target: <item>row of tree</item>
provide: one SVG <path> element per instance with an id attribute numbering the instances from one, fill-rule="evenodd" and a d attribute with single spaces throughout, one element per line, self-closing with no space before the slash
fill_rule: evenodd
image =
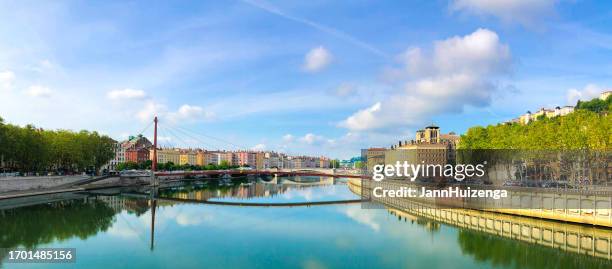
<path id="1" fill-rule="evenodd" d="M 65 130 L 44 130 L 31 125 L 27 125 L 23 127 L 5 123 L 0 117 L 0 171 L 27 172 L 47 172 L 68 173 L 88 171 L 97 171 L 114 157 L 113 147 L 115 142 L 112 138 L 95 132 L 84 131 L 76 132 Z"/>
<path id="2" fill-rule="evenodd" d="M 605 184 L 610 175 L 608 169 L 610 158 L 609 150 L 612 146 L 612 119 L 610 115 L 612 97 L 606 100 L 596 99 L 586 102 L 578 102 L 575 111 L 567 115 L 550 118 L 544 117 L 525 125 L 516 123 L 472 127 L 461 138 L 457 155 L 457 161 L 464 163 L 481 163 L 485 160 L 490 164 L 501 164 L 505 169 L 506 178 L 534 179 L 541 180 L 553 179 L 566 180 L 575 184 Z M 517 174 L 513 178 L 512 173 Z"/>
<path id="3" fill-rule="evenodd" d="M 479 126 L 470 128 L 461 138 L 459 148 L 468 149 L 502 149 L 567 150 L 585 149 L 590 150 L 607 150 L 612 148 L 612 120 L 608 111 L 599 113 L 584 109 L 578 109 L 569 115 L 550 118 L 545 118 L 523 125 L 519 123 L 491 125 L 484 127 Z"/>
<path id="4" fill-rule="evenodd" d="M 591 101 L 581 101 L 579 100 L 576 105 L 576 109 L 588 110 L 590 111 L 599 113 L 608 111 L 612 111 L 612 95 L 606 98 L 606 100 L 603 100 L 599 98 L 592 99 Z"/>
<path id="5" fill-rule="evenodd" d="M 239 168 L 239 165 L 230 165 L 228 161 L 224 160 L 219 164 L 210 164 L 201 166 L 197 165 L 184 164 L 182 165 L 171 162 L 163 163 L 157 163 L 157 171 L 174 171 L 178 170 L 183 171 L 190 171 L 213 170 L 221 170 Z M 142 170 L 151 169 L 152 165 L 152 160 L 146 160 L 148 161 L 138 163 L 134 162 L 129 162 L 121 163 L 117 165 L 117 171 L 130 170 Z"/>

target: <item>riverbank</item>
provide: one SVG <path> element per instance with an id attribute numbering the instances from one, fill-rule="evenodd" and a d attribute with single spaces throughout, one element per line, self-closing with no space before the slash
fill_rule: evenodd
<path id="1" fill-rule="evenodd" d="M 127 181 L 117 177 L 103 177 L 96 181 L 96 178 L 84 176 L 68 176 L 66 177 L 24 177 L 14 178 L 10 180 L 0 180 L 0 200 L 42 195 L 70 192 L 92 190 L 128 186 L 136 186 L 147 185 L 150 183 L 138 180 Z M 10 183 L 5 185 L 5 182 Z"/>
<path id="2" fill-rule="evenodd" d="M 74 176 L 42 176 L 20 177 L 0 177 L 0 193 L 3 193 L 15 191 L 40 190 L 53 188 L 72 183 L 89 178 L 89 176 L 78 175 Z"/>

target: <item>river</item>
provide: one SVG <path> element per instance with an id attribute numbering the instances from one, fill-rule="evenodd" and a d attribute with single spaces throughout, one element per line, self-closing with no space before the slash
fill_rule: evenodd
<path id="1" fill-rule="evenodd" d="M 271 182 L 242 180 L 219 184 L 196 182 L 180 183 L 160 188 L 154 201 L 148 188 L 110 189 L 84 193 L 73 193 L 34 197 L 16 202 L 0 201 L 0 248 L 76 248 L 76 262 L 64 264 L 36 263 L 9 263 L 5 252 L 1 268 L 588 268 L 610 268 L 610 240 L 612 231 L 604 228 L 584 227 L 577 230 L 600 238 L 608 236 L 607 254 L 578 252 L 493 234 L 416 214 L 407 210 L 389 208 L 383 209 L 363 209 L 360 203 L 348 202 L 360 198 L 348 188 L 346 181 L 329 178 L 283 178 Z M 559 227 L 576 230 L 575 225 L 554 222 L 555 227 Z"/>

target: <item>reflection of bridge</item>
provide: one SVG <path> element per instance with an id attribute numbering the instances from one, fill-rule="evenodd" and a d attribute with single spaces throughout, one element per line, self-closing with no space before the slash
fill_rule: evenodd
<path id="1" fill-rule="evenodd" d="M 308 186 L 329 185 L 333 185 L 336 181 L 334 177 L 316 177 L 319 178 L 315 180 L 311 180 L 307 178 L 303 178 L 300 176 L 278 179 L 280 177 L 276 176 L 269 181 L 261 180 L 262 183 L 271 184 L 293 185 Z"/>
<path id="2" fill-rule="evenodd" d="M 229 206 L 254 207 L 295 207 L 327 205 L 361 203 L 361 199 L 342 200 L 326 201 L 295 202 L 283 203 L 272 203 L 250 202 L 225 201 L 211 200 L 204 200 L 185 198 L 167 197 L 163 197 L 159 196 L 153 199 L 160 201 L 164 201 L 186 203 L 208 204 L 212 205 Z M 131 197 L 143 199 L 149 199 L 152 197 L 148 194 L 132 193 L 122 194 L 127 197 Z"/>

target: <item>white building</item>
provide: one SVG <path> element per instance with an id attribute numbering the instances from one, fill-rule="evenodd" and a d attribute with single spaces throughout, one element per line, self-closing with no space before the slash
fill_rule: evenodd
<path id="1" fill-rule="evenodd" d="M 101 170 L 106 170 L 110 172 L 115 172 L 118 164 L 126 162 L 125 161 L 125 149 L 126 148 L 122 147 L 123 142 L 115 142 L 113 146 L 114 158 L 110 160 L 108 164 L 104 165 Z"/>

